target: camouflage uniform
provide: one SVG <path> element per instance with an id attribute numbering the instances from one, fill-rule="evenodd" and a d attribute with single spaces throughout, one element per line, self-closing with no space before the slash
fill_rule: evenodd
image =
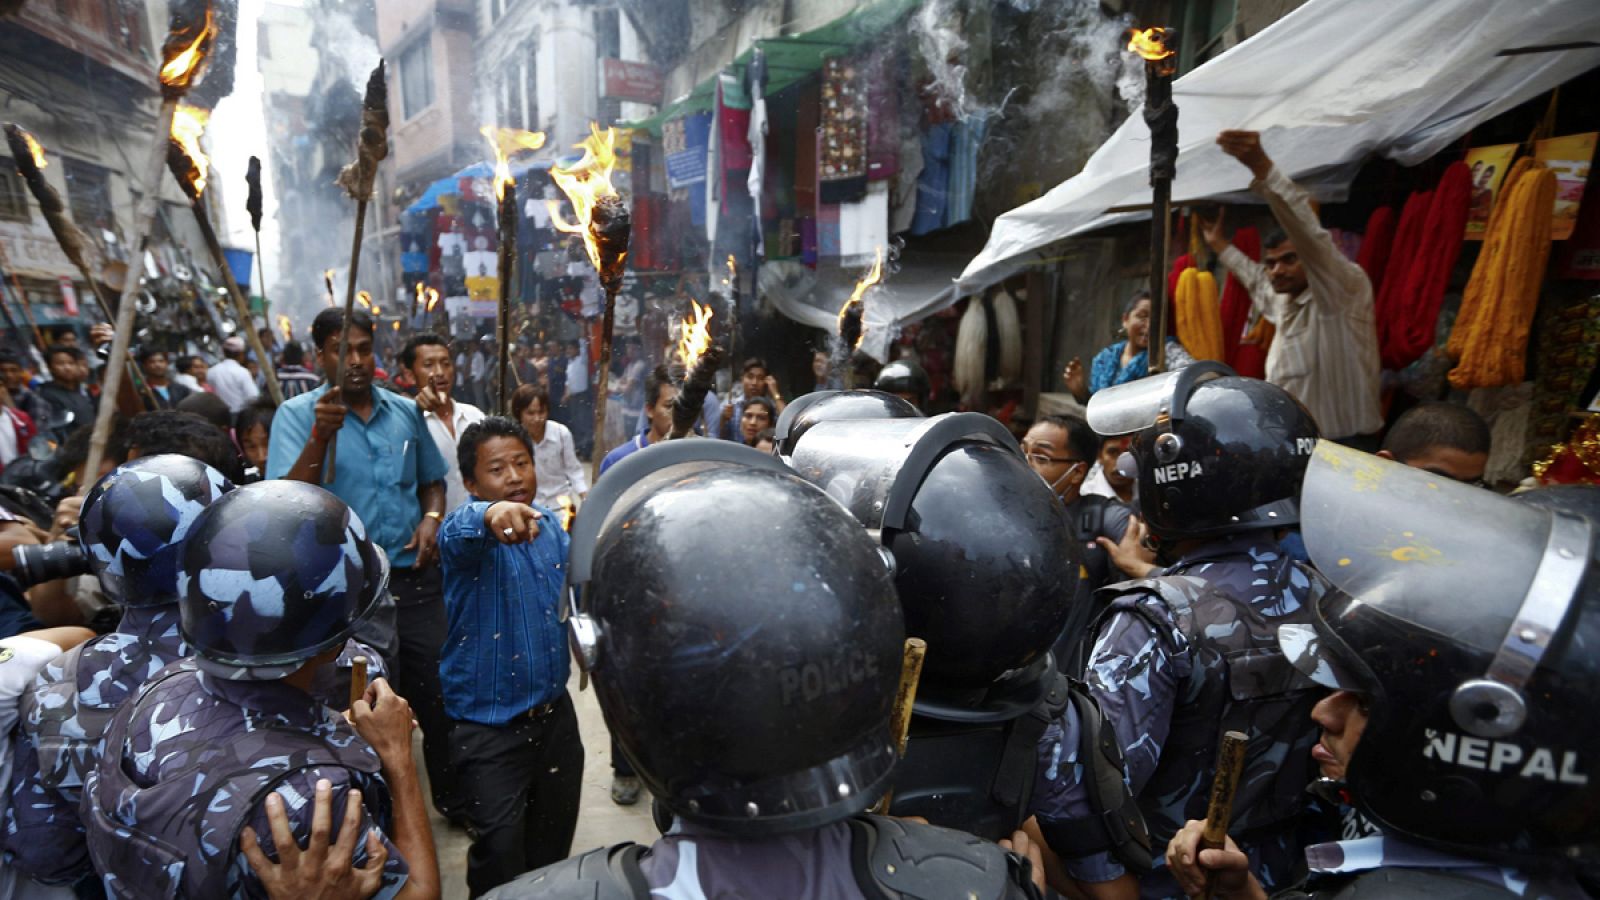
<path id="1" fill-rule="evenodd" d="M 486 893 L 484 900 L 651 898 L 690 900 L 781 896 L 795 900 L 860 900 L 890 896 L 911 899 L 946 896 L 990 900 L 1026 900 L 1039 896 L 1019 860 L 996 845 L 965 833 L 884 817 L 861 816 L 813 829 L 765 837 L 739 836 L 681 823 L 648 848 L 629 844 L 592 851 L 528 874 Z"/>
<path id="2" fill-rule="evenodd" d="M 334 823 L 341 822 L 344 799 L 351 788 L 361 789 L 365 811 L 353 862 L 366 864 L 365 833 L 376 828 L 389 853 L 378 898 L 393 897 L 407 879 L 408 865 L 382 832 L 392 824 L 391 796 L 380 775 L 380 759 L 338 713 L 281 681 L 229 681 L 202 673 L 192 657 L 166 667 L 114 716 L 106 734 L 106 750 L 86 778 L 82 810 L 90 854 L 111 898 L 175 896 L 199 898 L 264 896 L 263 888 L 237 846 L 242 827 L 254 827 L 267 853 L 275 856 L 263 804 L 269 791 L 283 796 L 293 832 L 303 840 L 309 834 L 315 783 L 324 778 L 332 782 Z"/>
<path id="3" fill-rule="evenodd" d="M 1297 888 L 1275 895 L 1283 900 L 1306 898 L 1426 898 L 1522 897 L 1531 900 L 1586 900 L 1588 896 L 1572 878 L 1544 880 L 1531 878 L 1526 873 L 1420 846 L 1397 837 L 1381 835 L 1309 846 L 1305 851 L 1310 873 L 1303 890 Z"/>
<path id="4" fill-rule="evenodd" d="M 1272 541 L 1270 532 L 1258 531 L 1215 540 L 1168 569 L 1162 578 L 1110 587 L 1111 607 L 1100 622 L 1085 676 L 1122 746 L 1130 785 L 1146 818 L 1158 859 L 1156 871 L 1142 880 L 1143 897 L 1182 897 L 1173 879 L 1160 868 L 1161 850 L 1187 819 L 1204 819 L 1217 743 L 1222 730 L 1241 729 L 1252 737 L 1236 804 L 1233 835 L 1251 859 L 1252 869 L 1267 887 L 1291 883 L 1302 862 L 1296 833 L 1317 732 L 1308 715 L 1320 693 L 1284 660 L 1275 640 L 1277 623 L 1299 621 L 1308 614 L 1313 577 L 1290 561 Z M 1080 819 L 1091 812 L 1078 751 L 1080 739 L 1075 711 L 1070 707 L 1039 742 L 1040 764 L 1032 807 L 1043 825 Z M 1125 870 L 1108 852 L 1064 859 L 1070 875 L 1082 881 L 1103 882 L 1119 877 Z"/>
<path id="5" fill-rule="evenodd" d="M 40 672 L 32 690 L 21 697 L 21 728 L 16 741 L 16 759 L 9 788 L 12 799 L 5 815 L 5 844 L 10 863 L 35 879 L 52 884 L 72 883 L 91 870 L 79 809 L 84 776 L 95 763 L 102 735 L 116 710 L 159 670 L 189 654 L 178 630 L 179 608 L 174 604 L 127 607 L 117 630 L 59 656 Z M 351 640 L 337 664 L 348 670 L 351 656 L 364 653 L 372 660 L 371 677 L 382 675 L 381 661 L 375 652 Z M 315 692 L 324 702 L 342 708 L 348 701 L 348 687 L 338 694 L 329 670 L 319 673 L 319 681 L 330 681 L 326 691 Z"/>

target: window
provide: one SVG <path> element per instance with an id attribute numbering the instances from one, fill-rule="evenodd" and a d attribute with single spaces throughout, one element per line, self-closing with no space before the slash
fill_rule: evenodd
<path id="1" fill-rule="evenodd" d="M 537 51 L 538 47 L 537 36 L 529 40 L 521 55 L 523 62 L 523 86 L 526 105 L 526 127 L 530 130 L 540 130 L 537 85 Z"/>
<path id="2" fill-rule="evenodd" d="M 418 43 L 403 51 L 400 60 L 400 71 L 404 119 L 410 120 L 434 104 L 434 91 L 431 53 L 431 36 L 425 36 Z"/>
<path id="3" fill-rule="evenodd" d="M 79 228 L 96 236 L 100 230 L 115 230 L 116 224 L 107 171 L 97 166 L 69 159 L 65 163 L 68 203 L 74 221 Z"/>
<path id="4" fill-rule="evenodd" d="M 17 174 L 14 162 L 11 158 L 0 157 L 0 220 L 26 222 L 30 221 L 31 217 L 26 187 L 23 182 L 21 176 Z"/>

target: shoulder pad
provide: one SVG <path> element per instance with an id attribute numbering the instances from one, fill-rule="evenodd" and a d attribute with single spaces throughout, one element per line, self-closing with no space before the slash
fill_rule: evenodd
<path id="1" fill-rule="evenodd" d="M 627 843 L 608 847 L 602 847 L 525 874 L 482 895 L 483 900 L 522 900 L 527 897 L 545 900 L 648 900 L 650 893 L 639 866 L 639 858 L 644 848 L 637 844 Z"/>
<path id="2" fill-rule="evenodd" d="M 1127 785 L 1122 752 L 1115 732 L 1107 723 L 1099 706 L 1085 686 L 1073 683 L 1070 699 L 1080 722 L 1078 760 L 1087 769 L 1084 782 L 1094 816 L 1072 821 L 1039 822 L 1043 835 L 1053 851 L 1062 856 L 1078 857 L 1107 850 L 1129 869 L 1141 873 L 1150 872 L 1153 866 L 1152 840 L 1140 809 Z"/>
<path id="3" fill-rule="evenodd" d="M 1501 900 L 1522 895 L 1504 887 L 1475 878 L 1450 873 L 1436 869 L 1385 867 L 1363 873 L 1332 895 L 1331 900 L 1432 900 L 1447 896 L 1454 900 Z"/>
<path id="4" fill-rule="evenodd" d="M 966 833 L 889 817 L 866 815 L 850 819 L 858 881 L 871 897 L 870 885 L 879 888 L 875 896 L 920 900 L 960 896 L 989 900 L 1036 900 L 1040 896 L 1032 884 L 1028 862 L 992 843 Z"/>

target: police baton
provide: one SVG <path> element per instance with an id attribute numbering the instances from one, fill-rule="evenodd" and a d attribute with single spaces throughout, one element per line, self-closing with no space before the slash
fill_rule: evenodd
<path id="1" fill-rule="evenodd" d="M 1225 845 L 1234 801 L 1244 762 L 1248 741 L 1247 735 L 1237 731 L 1227 731 L 1223 736 L 1218 753 L 1217 764 L 1199 849 L 1223 849 Z M 1214 890 L 1212 874 L 1208 870 L 1200 900 L 1211 900 Z"/>
<path id="2" fill-rule="evenodd" d="M 891 733 L 895 742 L 897 756 L 903 758 L 907 749 L 909 730 L 917 689 L 927 650 L 926 640 L 912 637 L 905 640 L 901 674 L 890 722 Z M 874 807 L 874 811 L 881 814 L 887 814 L 892 802 L 893 791 L 891 787 Z"/>
<path id="3" fill-rule="evenodd" d="M 368 658 L 362 654 L 352 658 L 352 667 L 349 699 L 351 709 L 355 702 L 363 697 L 368 685 Z"/>

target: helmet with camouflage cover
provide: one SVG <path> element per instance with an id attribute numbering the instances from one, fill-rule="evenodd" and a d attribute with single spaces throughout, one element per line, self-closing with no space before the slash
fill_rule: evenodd
<path id="1" fill-rule="evenodd" d="M 266 481 L 240 488 L 204 511 L 185 545 L 179 582 L 181 631 L 207 672 L 234 680 L 272 680 L 284 677 L 324 651 L 341 644 L 372 611 L 387 588 L 389 568 L 385 553 L 371 541 L 360 518 L 334 495 L 319 487 L 294 481 Z"/>
<path id="2" fill-rule="evenodd" d="M 1585 712 L 1600 689 L 1600 522 L 1600 488 L 1538 496 L 1521 503 L 1444 477 L 1323 442 L 1312 457 L 1302 493 L 1302 528 L 1311 558 L 1336 586 L 1317 602 L 1313 624 L 1280 627 L 1280 644 L 1300 670 L 1325 686 L 1360 693 L 1370 716 L 1346 768 L 1346 779 L 1354 804 L 1386 832 L 1456 854 L 1494 860 L 1536 871 L 1600 858 L 1600 726 Z"/>
<path id="3" fill-rule="evenodd" d="M 203 511 L 234 487 L 221 472 L 189 456 L 163 454 L 126 462 L 97 482 L 85 499 L 80 514 L 78 540 L 107 598 L 120 605 L 147 606 L 176 602 L 182 542 Z"/>

